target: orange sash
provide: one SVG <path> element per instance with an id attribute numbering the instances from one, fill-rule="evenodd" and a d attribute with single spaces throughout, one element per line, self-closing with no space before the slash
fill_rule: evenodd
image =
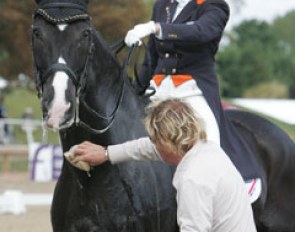
<path id="1" fill-rule="evenodd" d="M 176 87 L 180 85 L 189 80 L 192 80 L 193 79 L 191 75 L 171 75 L 171 78 L 174 85 Z M 166 76 L 165 74 L 157 74 L 153 76 L 153 79 L 156 85 L 159 86 Z"/>

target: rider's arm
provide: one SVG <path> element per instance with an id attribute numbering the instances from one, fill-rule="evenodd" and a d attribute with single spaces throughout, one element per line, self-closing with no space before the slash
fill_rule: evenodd
<path id="1" fill-rule="evenodd" d="M 160 23 L 161 27 L 162 37 L 163 40 L 180 41 L 186 42 L 201 43 L 205 43 L 211 41 L 220 37 L 225 27 L 229 17 L 229 8 L 226 1 L 206 0 L 203 4 L 199 6 L 198 14 L 195 20 L 185 23 Z"/>

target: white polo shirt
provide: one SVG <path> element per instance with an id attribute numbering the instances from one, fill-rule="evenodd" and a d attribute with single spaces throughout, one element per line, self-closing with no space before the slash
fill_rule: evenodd
<path id="1" fill-rule="evenodd" d="M 251 206 L 243 179 L 233 164 L 228 157 L 218 145 L 209 141 L 205 143 L 200 141 L 187 153 L 178 165 L 173 180 L 173 184 L 177 191 L 177 220 L 181 232 L 256 232 L 254 220 Z M 150 140 L 147 137 L 117 145 L 108 146 L 109 156 L 111 163 L 117 163 L 129 160 L 161 160 L 161 157 Z"/>

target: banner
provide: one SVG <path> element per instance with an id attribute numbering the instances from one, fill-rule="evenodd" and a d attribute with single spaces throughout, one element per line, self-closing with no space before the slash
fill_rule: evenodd
<path id="1" fill-rule="evenodd" d="M 32 143 L 29 147 L 29 164 L 30 176 L 32 181 L 44 182 L 58 179 L 61 172 L 61 168 L 63 163 L 63 153 L 60 145 L 50 144 Z"/>

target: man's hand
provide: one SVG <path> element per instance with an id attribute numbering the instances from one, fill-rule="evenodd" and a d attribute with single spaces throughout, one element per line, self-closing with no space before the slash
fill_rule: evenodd
<path id="1" fill-rule="evenodd" d="M 154 34 L 157 32 L 157 28 L 155 22 L 153 21 L 149 21 L 148 23 L 140 24 L 137 25 L 132 29 L 128 31 L 126 37 L 125 36 L 125 41 L 126 45 L 130 47 L 136 45 L 140 46 L 142 43 L 141 39 L 152 34 Z"/>
<path id="2" fill-rule="evenodd" d="M 108 160 L 107 153 L 106 149 L 102 146 L 91 143 L 92 142 L 87 142 L 87 141 L 75 146 L 72 152 L 73 153 L 73 157 L 71 159 L 67 159 L 75 166 L 82 162 L 86 163 L 91 166 L 94 166 L 99 165 L 107 161 Z"/>
<path id="3" fill-rule="evenodd" d="M 64 155 L 66 159 L 67 160 L 74 166 L 79 169 L 83 171 L 88 171 L 86 172 L 90 171 L 90 166 L 87 162 L 81 161 L 74 163 L 70 162 L 73 160 L 74 160 L 75 156 L 75 150 L 77 146 L 77 145 L 73 146 L 72 146 L 69 151 L 65 152 Z"/>

